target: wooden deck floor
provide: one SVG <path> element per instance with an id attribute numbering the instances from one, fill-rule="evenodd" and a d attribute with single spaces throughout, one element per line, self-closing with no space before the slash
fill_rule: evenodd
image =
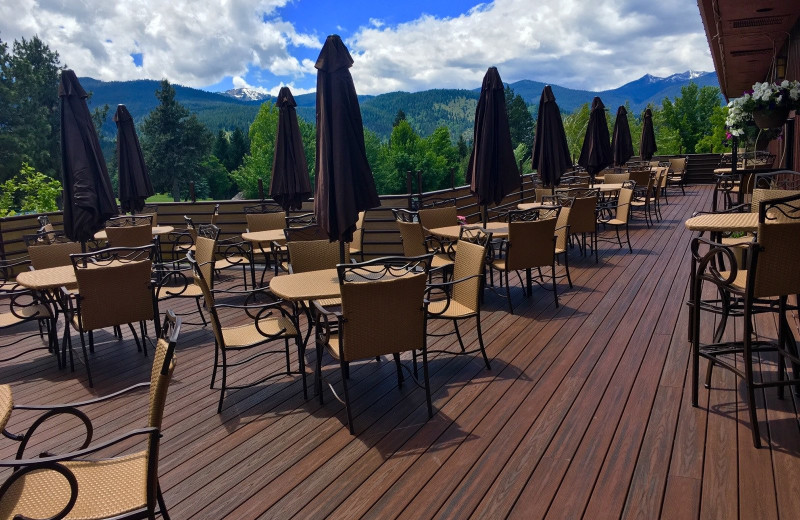
<path id="1" fill-rule="evenodd" d="M 701 406 L 693 409 L 689 400 L 687 325 L 688 247 L 691 235 L 682 224 L 693 211 L 710 207 L 711 188 L 689 187 L 685 196 L 673 196 L 664 208 L 664 220 L 648 231 L 641 220 L 632 226 L 633 255 L 610 244 L 601 244 L 601 263 L 571 255 L 573 290 L 560 283 L 561 307 L 555 308 L 551 293 L 537 286 L 528 300 L 518 287 L 511 289 L 516 313 L 508 314 L 505 299 L 487 292 L 482 324 L 492 370 L 487 372 L 480 358 L 436 354 L 430 364 L 435 417 L 427 421 L 423 391 L 409 384 L 398 390 L 393 363 L 371 361 L 353 365 L 350 376 L 357 437 L 347 433 L 342 406 L 328 395 L 325 405 L 303 399 L 299 377 L 284 377 L 254 388 L 229 393 L 222 415 L 216 413 L 217 390 L 208 389 L 214 350 L 211 329 L 185 324 L 178 348 L 178 364 L 168 398 L 160 463 L 160 479 L 172 518 L 526 518 L 797 518 L 800 513 L 800 429 L 794 395 L 778 401 L 775 388 L 757 393 L 764 449 L 753 449 L 743 387 L 731 374 L 716 369 L 710 392 L 701 388 Z M 149 360 L 138 354 L 130 338 L 118 343 L 110 334 L 98 333 L 98 348 L 92 359 L 96 389 L 88 389 L 82 369 L 58 371 L 52 358 L 40 352 L 0 366 L 0 382 L 11 383 L 17 403 L 62 402 L 110 392 L 148 378 Z M 146 398 L 143 393 L 116 404 L 92 408 L 98 439 L 144 425 Z M 31 451 L 70 449 L 76 442 L 56 428 L 49 429 Z M 262 358 L 231 376 L 256 378 L 282 367 L 281 358 Z M 756 323 L 759 335 L 775 338 L 775 323 L 765 316 Z M 8 428 L 16 432 L 31 423 L 31 414 L 15 413 Z M 431 340 L 431 348 L 458 349 L 454 336 Z M 0 457 L 13 457 L 11 441 L 0 442 Z M 760 359 L 762 372 L 775 371 L 774 358 Z M 477 342 L 474 327 L 467 327 L 464 341 Z M 338 381 L 338 367 L 328 365 L 328 378 Z M 191 302 L 175 304 L 179 311 L 191 311 Z"/>

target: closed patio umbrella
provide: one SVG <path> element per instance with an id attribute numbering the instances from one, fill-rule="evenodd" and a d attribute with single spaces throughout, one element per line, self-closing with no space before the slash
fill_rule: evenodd
<path id="1" fill-rule="evenodd" d="M 296 103 L 289 88 L 281 87 L 276 104 L 279 109 L 279 115 L 269 196 L 282 206 L 285 211 L 301 209 L 302 203 L 310 197 L 311 189 L 308 174 L 307 163 L 296 113 Z"/>
<path id="2" fill-rule="evenodd" d="M 644 112 L 639 154 L 642 160 L 646 161 L 650 161 L 657 150 L 651 111 L 648 107 Z"/>
<path id="3" fill-rule="evenodd" d="M 539 174 L 545 186 L 557 186 L 563 173 L 573 166 L 569 151 L 560 111 L 551 88 L 548 84 L 543 90 L 540 100 L 533 146 L 532 161 L 532 166 Z"/>
<path id="4" fill-rule="evenodd" d="M 487 220 L 486 209 L 489 203 L 499 204 L 506 195 L 520 186 L 520 177 L 513 150 L 506 107 L 503 84 L 496 67 L 490 67 L 484 77 L 475 115 L 474 128 L 474 142 L 466 174 L 466 180 L 470 185 L 470 191 L 478 198 L 478 203 L 484 207 L 483 216 L 484 226 Z"/>
<path id="5" fill-rule="evenodd" d="M 133 119 L 125 105 L 119 104 L 113 119 L 117 126 L 117 141 L 116 150 L 118 161 L 119 185 L 119 199 L 122 210 L 126 212 L 134 212 L 141 211 L 144 207 L 146 198 L 152 196 L 154 192 L 143 156 L 142 150 L 136 132 Z"/>
<path id="6" fill-rule="evenodd" d="M 82 242 L 92 239 L 95 232 L 103 228 L 106 220 L 118 212 L 105 162 L 93 122 L 86 101 L 87 95 L 72 70 L 63 70 L 60 78 L 59 95 L 61 99 L 61 139 L 63 190 L 63 216 L 65 233 L 70 239 Z"/>
<path id="7" fill-rule="evenodd" d="M 359 212 L 380 205 L 373 177 L 366 155 L 362 119 L 356 92 L 349 69 L 353 63 L 353 59 L 338 35 L 329 35 L 314 66 L 318 69 L 316 97 L 316 183 L 314 212 L 318 223 L 333 242 L 339 239 L 342 261 L 344 257 L 344 243 L 352 240 Z"/>
<path id="8" fill-rule="evenodd" d="M 592 104 L 586 131 L 578 164 L 587 170 L 592 178 L 601 171 L 612 164 L 613 160 L 611 146 L 604 105 L 599 97 L 594 97 Z"/>
<path id="9" fill-rule="evenodd" d="M 627 162 L 634 154 L 630 129 L 627 117 L 627 112 L 624 106 L 620 106 L 618 109 L 614 126 L 612 138 L 612 143 L 613 161 L 615 166 L 621 166 Z"/>

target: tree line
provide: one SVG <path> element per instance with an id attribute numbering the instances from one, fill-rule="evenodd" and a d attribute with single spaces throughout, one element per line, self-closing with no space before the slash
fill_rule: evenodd
<path id="1" fill-rule="evenodd" d="M 138 125 L 139 137 L 154 187 L 159 193 L 169 193 L 174 200 L 187 199 L 191 182 L 198 198 L 228 199 L 240 191 L 245 198 L 257 198 L 259 178 L 267 191 L 269 184 L 279 109 L 270 101 L 262 103 L 254 120 L 247 129 L 219 130 L 215 134 L 189 109 L 175 99 L 175 87 L 163 79 L 154 93 L 159 103 Z M 29 40 L 15 41 L 12 46 L 0 40 L 0 183 L 19 176 L 29 167 L 49 178 L 60 179 L 59 116 L 58 86 L 60 70 L 64 69 L 57 54 L 35 36 Z M 384 194 L 405 193 L 407 172 L 420 170 L 423 174 L 422 189 L 428 191 L 450 187 L 452 170 L 457 185 L 462 184 L 471 148 L 471 131 L 453 130 L 445 119 L 435 126 L 429 120 L 425 126 L 433 130 L 422 136 L 400 108 L 396 113 L 388 139 L 382 139 L 375 133 L 365 129 L 366 152 L 379 192 Z M 727 108 L 719 105 L 719 89 L 712 87 L 699 87 L 693 83 L 682 88 L 680 96 L 673 99 L 665 98 L 660 106 L 651 106 L 659 153 L 664 155 L 724 151 L 726 144 L 724 123 Z M 506 86 L 506 105 L 515 155 L 524 172 L 531 171 L 530 160 L 537 106 L 527 106 L 521 96 Z M 588 102 L 571 113 L 562 115 L 570 152 L 577 160 L 588 120 L 589 107 Z M 106 105 L 95 109 L 94 118 L 115 188 L 117 167 L 112 132 L 101 132 L 108 109 Z M 299 121 L 310 177 L 314 172 L 315 126 L 300 117 Z M 438 99 L 433 92 L 431 111 L 444 114 L 474 110 L 471 100 Z M 641 131 L 641 118 L 628 109 L 628 117 L 636 150 Z M 614 114 L 609 106 L 607 118 L 610 129 L 614 123 Z"/>

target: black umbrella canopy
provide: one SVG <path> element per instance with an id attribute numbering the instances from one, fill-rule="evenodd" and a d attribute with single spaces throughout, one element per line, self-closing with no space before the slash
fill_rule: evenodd
<path id="1" fill-rule="evenodd" d="M 578 164 L 587 170 L 592 177 L 596 174 L 612 164 L 613 158 L 604 105 L 599 97 L 595 97 L 592 103 L 586 132 Z"/>
<path id="2" fill-rule="evenodd" d="M 281 205 L 285 211 L 301 209 L 302 203 L 310 197 L 311 191 L 307 165 L 300 131 L 296 113 L 296 103 L 291 92 L 288 87 L 281 87 L 276 104 L 279 109 L 279 115 L 270 187 L 270 197 Z"/>
<path id="3" fill-rule="evenodd" d="M 474 142 L 465 179 L 470 185 L 470 190 L 478 198 L 478 203 L 485 206 L 490 203 L 499 204 L 506 195 L 520 186 L 520 177 L 513 150 L 506 107 L 503 83 L 496 67 L 490 67 L 484 77 L 475 115 L 474 128 Z"/>
<path id="4" fill-rule="evenodd" d="M 532 166 L 539 174 L 545 186 L 558 186 L 562 174 L 573 166 L 559 109 L 551 88 L 548 84 L 543 90 L 540 100 L 533 146 L 532 161 Z"/>
<path id="5" fill-rule="evenodd" d="M 61 142 L 63 187 L 64 191 L 63 214 L 65 233 L 70 239 L 83 242 L 92 239 L 95 232 L 103 228 L 106 220 L 118 212 L 105 162 L 93 122 L 86 101 L 87 95 L 72 70 L 64 70 L 61 75 L 59 90 L 61 101 Z"/>
<path id="6" fill-rule="evenodd" d="M 380 205 L 373 177 L 366 155 L 362 119 L 356 92 L 349 69 L 354 62 L 338 34 L 327 38 L 315 65 L 318 70 L 316 97 L 316 174 L 315 215 L 318 223 L 328 235 L 331 241 L 350 242 L 356 226 L 358 212 Z"/>
<path id="7" fill-rule="evenodd" d="M 631 135 L 627 116 L 627 112 L 624 106 L 620 106 L 617 112 L 612 139 L 612 145 L 613 161 L 616 166 L 620 166 L 626 163 L 634 154 Z"/>
<path id="8" fill-rule="evenodd" d="M 642 130 L 640 142 L 640 152 L 639 154 L 643 161 L 650 161 L 657 150 L 651 111 L 648 107 L 644 112 L 643 119 Z"/>
<path id="9" fill-rule="evenodd" d="M 133 119 L 125 105 L 119 104 L 113 119 L 117 126 L 117 139 L 116 150 L 118 161 L 119 185 L 119 198 L 122 211 L 140 212 L 144 207 L 146 198 L 152 196 L 154 192 L 143 156 L 142 150 L 136 132 Z"/>

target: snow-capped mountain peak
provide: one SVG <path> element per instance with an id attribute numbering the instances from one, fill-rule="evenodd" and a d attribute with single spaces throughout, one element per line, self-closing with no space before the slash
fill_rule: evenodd
<path id="1" fill-rule="evenodd" d="M 246 87 L 241 88 L 229 89 L 221 94 L 244 101 L 259 101 L 267 99 L 271 97 L 269 94 L 262 90 Z"/>

